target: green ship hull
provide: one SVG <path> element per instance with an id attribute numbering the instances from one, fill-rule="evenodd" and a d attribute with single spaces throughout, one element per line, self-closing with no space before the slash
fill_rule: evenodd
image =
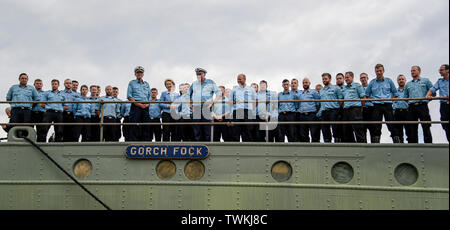
<path id="1" fill-rule="evenodd" d="M 66 170 L 113 210 L 142 210 L 146 209 L 183 210 L 206 210 L 210 209 L 243 210 L 265 209 L 274 210 L 326 210 L 331 209 L 424 210 L 428 209 L 449 210 L 449 144 L 317 144 L 285 143 L 200 143 L 208 148 L 209 156 L 204 159 L 144 159 L 131 159 L 126 157 L 125 149 L 132 144 L 147 145 L 199 145 L 199 143 L 122 143 L 47 143 L 38 145 Z M 104 207 L 71 180 L 37 149 L 23 139 L 10 137 L 8 142 L 0 143 L 0 210 L 46 210 L 50 209 L 89 210 L 104 209 Z M 36 135 L 30 131 L 31 140 Z"/>

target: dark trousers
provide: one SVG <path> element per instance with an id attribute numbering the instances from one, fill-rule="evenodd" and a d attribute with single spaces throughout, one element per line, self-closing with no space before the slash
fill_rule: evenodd
<path id="1" fill-rule="evenodd" d="M 189 142 L 194 141 L 193 129 L 191 125 L 181 125 L 177 126 L 177 132 L 183 142 Z M 180 122 L 186 123 L 188 122 L 192 122 L 192 119 L 189 117 L 182 117 L 177 121 Z"/>
<path id="2" fill-rule="evenodd" d="M 443 121 L 449 121 L 449 115 L 448 117 L 449 109 L 449 103 L 447 102 L 445 102 L 440 104 L 440 112 L 441 116 L 440 120 Z M 449 133 L 448 124 L 442 124 L 442 126 L 446 134 L 446 136 L 449 143 Z"/>
<path id="3" fill-rule="evenodd" d="M 392 103 L 377 103 L 379 104 L 374 104 L 372 116 L 372 121 L 382 121 L 384 115 L 384 120 L 387 121 L 394 121 L 394 117 L 393 112 Z M 374 124 L 374 136 L 378 137 L 382 136 L 381 135 L 382 124 Z M 390 132 L 392 137 L 394 137 L 395 132 L 392 124 L 387 124 L 388 129 Z"/>
<path id="4" fill-rule="evenodd" d="M 89 141 L 92 142 L 99 142 L 100 140 L 100 126 L 96 125 L 95 126 L 91 126 L 91 133 Z M 93 123 L 98 124 L 100 123 L 100 119 L 98 115 L 91 115 L 90 122 Z"/>
<path id="5" fill-rule="evenodd" d="M 125 142 L 131 141 L 130 140 L 130 126 L 128 125 L 123 125 L 122 130 L 122 135 L 124 136 Z M 130 123 L 129 120 L 129 116 L 125 116 L 127 117 L 124 117 L 123 124 Z"/>
<path id="6" fill-rule="evenodd" d="M 404 124 L 395 124 L 394 126 L 393 124 L 395 134 L 393 135 L 399 137 L 402 144 L 404 141 L 404 134 L 405 132 L 408 140 L 409 132 L 408 125 Z M 394 110 L 394 117 L 395 121 L 408 121 L 408 109 L 398 109 Z"/>
<path id="7" fill-rule="evenodd" d="M 133 104 L 132 104 L 130 108 L 130 116 L 129 114 L 130 123 L 145 123 L 150 122 L 149 112 L 148 107 L 146 109 L 142 109 Z M 149 129 L 147 128 L 142 128 L 141 130 L 140 126 L 131 126 L 130 129 L 131 129 L 130 134 L 130 141 L 150 141 Z"/>
<path id="8" fill-rule="evenodd" d="M 371 107 L 364 107 L 363 110 L 363 121 L 372 121 L 373 106 L 369 106 Z M 367 139 L 367 129 L 369 132 L 371 137 L 375 136 L 374 125 L 370 124 L 364 124 L 364 134 L 366 137 Z"/>
<path id="9" fill-rule="evenodd" d="M 78 125 L 73 127 L 75 128 L 73 129 L 75 141 L 78 142 L 81 134 L 82 138 L 82 142 L 86 142 L 92 139 L 91 138 L 90 136 L 91 134 L 91 126 L 89 125 Z M 75 122 L 78 123 L 90 123 L 90 118 L 86 116 L 78 116 L 75 118 Z"/>
<path id="10" fill-rule="evenodd" d="M 54 127 L 55 131 L 55 142 L 62 142 L 63 140 L 63 127 L 60 125 L 56 125 L 56 123 L 63 123 L 63 116 L 62 112 L 60 112 L 53 110 L 47 110 L 44 115 L 43 122 L 44 123 L 55 123 Z M 47 137 L 48 130 L 50 129 L 50 126 L 46 125 L 48 126 L 43 126 L 44 131 L 38 138 L 40 141 L 45 142 Z"/>
<path id="11" fill-rule="evenodd" d="M 299 134 L 300 142 L 310 142 L 310 139 L 313 142 L 320 142 L 320 132 L 319 127 L 318 125 L 310 124 L 302 124 L 299 130 Z M 311 112 L 309 113 L 300 113 L 299 116 L 299 121 L 304 121 L 302 122 L 311 121 L 315 121 L 316 119 L 316 114 L 315 112 Z M 310 132 L 311 134 L 311 139 L 310 138 Z"/>
<path id="12" fill-rule="evenodd" d="M 21 107 L 15 107 L 11 109 L 11 115 L 10 122 L 13 123 L 30 123 L 31 121 L 31 111 L 29 108 Z M 26 134 L 21 132 L 16 135 L 20 136 L 24 135 Z M 8 128 L 10 129 L 14 126 L 10 126 Z"/>
<path id="13" fill-rule="evenodd" d="M 253 141 L 251 131 L 252 127 L 248 125 L 234 125 L 232 129 L 232 137 L 234 142 L 239 142 L 242 136 L 242 142 L 249 142 Z M 250 113 L 252 112 L 247 109 L 238 109 L 233 112 L 235 122 L 250 122 L 249 115 L 249 111 Z"/>
<path id="14" fill-rule="evenodd" d="M 116 125 L 115 127 L 114 125 L 115 135 L 115 141 L 119 141 L 121 137 L 122 134 L 121 129 L 121 125 Z M 116 118 L 115 122 L 119 124 L 121 123 L 121 118 Z"/>
<path id="15" fill-rule="evenodd" d="M 256 139 L 253 139 L 253 141 L 258 142 L 266 142 L 266 138 L 269 138 L 270 141 L 270 132 L 274 131 L 272 130 L 268 130 L 269 133 L 267 134 L 265 125 L 263 123 L 261 127 L 261 125 L 256 125 L 256 132 L 257 134 L 255 135 Z M 266 122 L 266 120 L 258 116 L 256 119 L 256 122 Z M 271 121 L 269 120 L 268 120 L 269 122 Z M 269 137 L 267 136 L 268 134 L 269 136 Z"/>
<path id="16" fill-rule="evenodd" d="M 178 132 L 177 134 L 177 125 L 164 125 L 162 129 L 163 141 L 167 142 L 172 141 L 180 141 L 180 136 Z M 176 123 L 177 121 L 172 117 L 170 113 L 164 112 L 162 114 L 162 122 L 165 123 Z"/>
<path id="17" fill-rule="evenodd" d="M 32 111 L 31 114 L 31 122 L 34 123 L 42 123 L 43 121 L 44 116 L 44 112 Z M 42 135 L 45 131 L 44 127 L 41 125 L 35 125 L 37 134 L 37 137 L 41 136 L 42 138 Z M 45 139 L 43 140 L 38 138 L 37 141 L 39 142 L 43 142 L 47 141 Z"/>
<path id="18" fill-rule="evenodd" d="M 329 125 L 331 124 L 322 124 L 321 127 L 324 140 L 324 142 L 329 143 L 332 141 L 332 137 L 336 138 L 336 131 L 338 128 L 339 127 L 335 124 Z M 336 121 L 338 112 L 338 109 L 330 109 L 328 110 L 324 110 L 322 113 L 322 121 Z M 331 130 L 332 128 L 332 132 Z"/>
<path id="19" fill-rule="evenodd" d="M 362 124 L 347 124 L 349 125 L 344 125 L 343 136 L 343 142 L 350 143 L 354 143 L 355 141 L 355 136 L 356 138 L 356 142 L 359 143 L 367 143 L 366 134 L 364 131 L 364 125 Z M 352 107 L 344 109 L 343 120 L 346 121 L 362 121 L 363 119 L 362 111 L 361 107 Z"/>
<path id="20" fill-rule="evenodd" d="M 335 142 L 343 142 L 344 134 L 344 125 L 341 124 L 337 124 L 335 125 L 336 129 L 333 129 L 334 139 L 335 137 Z M 343 121 L 344 119 L 344 110 L 341 108 L 337 110 L 336 121 Z"/>
<path id="21" fill-rule="evenodd" d="M 161 125 L 153 125 L 149 126 L 142 127 L 143 129 L 147 129 L 149 133 L 150 137 L 149 136 L 151 142 L 152 141 L 154 136 L 154 141 L 157 142 L 161 142 L 162 140 L 162 130 Z M 161 118 L 154 118 L 150 117 L 150 123 L 156 123 L 160 124 L 161 122 Z"/>
<path id="22" fill-rule="evenodd" d="M 66 142 L 75 142 L 74 131 L 73 133 L 74 126 L 70 125 L 66 125 L 64 126 L 63 127 L 63 141 Z M 63 113 L 63 122 L 66 123 L 75 123 L 74 115 L 73 112 L 69 112 L 65 111 Z"/>
<path id="23" fill-rule="evenodd" d="M 295 130 L 296 126 L 291 124 L 292 125 L 286 124 L 283 124 L 279 125 L 279 141 L 284 142 L 285 138 L 286 135 L 288 139 L 288 142 L 293 142 L 297 141 L 296 137 L 295 136 Z M 280 113 L 279 114 L 278 121 L 283 122 L 291 121 L 295 121 L 296 119 L 296 113 L 294 112 L 282 112 Z"/>
<path id="24" fill-rule="evenodd" d="M 194 136 L 194 140 L 197 141 L 211 141 L 211 125 L 195 125 L 193 126 Z M 194 106 L 193 109 L 193 122 L 211 122 L 210 118 L 211 114 L 210 109 L 205 108 L 203 109 L 206 109 L 205 114 L 202 113 L 202 107 L 200 106 Z"/>
<path id="25" fill-rule="evenodd" d="M 214 131 L 213 140 L 216 142 L 220 142 L 221 137 L 225 142 L 232 140 L 231 139 L 231 135 L 229 132 L 229 127 L 225 124 L 221 125 L 214 125 Z M 224 119 L 220 122 L 228 122 L 228 120 L 226 119 Z M 214 122 L 218 122 L 220 121 L 214 120 Z"/>
<path id="26" fill-rule="evenodd" d="M 116 140 L 116 136 L 115 127 L 114 125 L 106 125 L 104 126 L 103 127 L 103 139 L 108 142 L 112 142 Z M 116 123 L 116 118 L 114 117 L 104 117 L 103 122 L 106 123 Z"/>
<path id="27" fill-rule="evenodd" d="M 409 104 L 408 113 L 408 120 L 411 121 L 431 121 L 431 119 L 427 103 L 412 103 L 414 104 Z M 418 143 L 418 124 L 411 124 L 409 125 L 410 129 L 408 139 L 408 143 Z M 431 124 L 422 124 L 421 123 L 424 137 L 424 142 L 427 143 L 432 143 L 432 136 L 430 128 L 431 128 Z"/>

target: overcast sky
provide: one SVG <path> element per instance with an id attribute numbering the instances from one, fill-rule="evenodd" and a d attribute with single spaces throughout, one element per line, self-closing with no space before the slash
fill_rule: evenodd
<path id="1" fill-rule="evenodd" d="M 321 73 L 328 72 L 334 76 L 339 72 L 353 71 L 357 75 L 362 72 L 367 72 L 370 78 L 374 78 L 374 66 L 378 63 L 384 64 L 387 77 L 395 78 L 399 74 L 405 74 L 410 81 L 410 66 L 417 65 L 422 66 L 422 77 L 428 77 L 434 83 L 439 78 L 438 69 L 441 64 L 449 63 L 449 0 L 443 0 L 331 0 L 301 1 L 223 0 L 119 1 L 9 0 L 0 0 L 0 94 L 4 100 L 10 86 L 18 83 L 18 74 L 25 71 L 30 77 L 30 84 L 36 78 L 44 79 L 44 89 L 48 91 L 51 79 L 76 79 L 82 84 L 114 85 L 120 88 L 120 98 L 125 98 L 128 82 L 134 78 L 133 69 L 139 64 L 146 69 L 144 78 L 152 86 L 164 91 L 163 80 L 170 77 L 178 84 L 184 82 L 192 82 L 195 78 L 194 68 L 199 67 L 205 68 L 208 72 L 207 78 L 215 80 L 217 84 L 231 87 L 236 84 L 236 76 L 240 73 L 246 73 L 248 83 L 267 80 L 271 90 L 281 91 L 281 81 L 285 79 L 310 77 L 313 85 L 321 83 Z M 446 142 L 445 136 L 440 125 L 432 125 L 434 142 Z M 438 102 L 432 102 L 429 107 L 433 120 L 439 120 Z M 5 105 L 1 105 L 0 122 L 8 122 L 3 113 Z M 383 141 L 391 142 L 388 131 L 384 128 Z M 0 137 L 7 135 L 0 132 Z"/>

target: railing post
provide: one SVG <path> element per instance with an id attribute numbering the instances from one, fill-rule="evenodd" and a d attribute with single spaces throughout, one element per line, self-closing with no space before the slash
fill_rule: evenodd
<path id="1" fill-rule="evenodd" d="M 100 142 L 103 142 L 103 132 L 104 126 L 103 128 L 104 118 L 104 103 L 101 103 L 101 112 L 100 116 L 101 114 L 100 121 Z"/>
<path id="2" fill-rule="evenodd" d="M 213 142 L 214 138 L 214 118 L 212 118 L 212 121 L 213 125 L 212 123 L 211 127 L 210 142 Z"/>

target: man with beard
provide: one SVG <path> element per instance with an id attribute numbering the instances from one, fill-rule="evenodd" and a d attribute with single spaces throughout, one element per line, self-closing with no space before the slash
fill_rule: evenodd
<path id="1" fill-rule="evenodd" d="M 432 89 L 433 86 L 431 82 L 428 78 L 421 78 L 421 68 L 418 66 L 412 66 L 411 71 L 411 75 L 413 79 L 406 84 L 405 89 L 404 98 L 421 98 L 426 97 L 428 91 Z M 408 102 L 409 106 L 408 111 L 408 121 L 431 121 L 428 105 L 429 100 L 409 100 Z M 411 124 L 408 138 L 408 143 L 418 143 L 418 124 Z M 432 143 L 431 124 L 421 124 L 423 132 L 424 138 L 424 143 Z"/>
<path id="2" fill-rule="evenodd" d="M 100 118 L 96 111 L 101 109 L 100 108 L 100 104 L 96 103 L 91 103 L 91 113 L 90 122 L 96 124 L 100 123 Z M 95 142 L 100 141 L 100 127 L 98 126 L 91 126 L 91 133 L 89 141 L 91 142 Z M 90 94 L 89 101 L 94 101 L 92 102 L 98 101 L 98 89 L 96 85 L 91 85 L 90 88 Z"/>
<path id="3" fill-rule="evenodd" d="M 278 121 L 283 122 L 291 122 L 296 120 L 295 115 L 296 117 L 296 102 L 293 101 L 297 99 L 297 97 L 293 90 L 289 90 L 289 80 L 285 79 L 282 82 L 283 92 L 278 93 L 278 110 L 279 114 Z M 284 142 L 286 135 L 289 142 L 296 142 L 295 131 L 296 126 L 288 124 L 282 124 L 278 126 L 279 130 L 279 134 L 278 141 Z"/>
<path id="4" fill-rule="evenodd" d="M 46 109 L 43 120 L 43 123 L 55 123 L 54 127 L 55 133 L 54 141 L 59 142 L 63 142 L 63 126 L 55 124 L 63 122 L 63 110 L 68 108 L 68 104 L 63 102 L 67 101 L 65 97 L 63 92 L 58 89 L 60 84 L 58 79 L 52 79 L 51 83 L 52 90 L 46 91 L 41 100 L 42 101 L 62 102 L 60 103 L 55 103 L 41 104 L 41 107 Z M 43 126 L 43 131 L 38 138 L 41 142 L 45 142 L 47 137 L 48 129 L 49 131 L 50 126 Z"/>
<path id="5" fill-rule="evenodd" d="M 397 98 L 398 94 L 397 90 L 393 82 L 390 78 L 384 77 L 384 66 L 381 64 L 377 64 L 375 67 L 375 72 L 377 77 L 370 82 L 367 88 L 365 93 L 367 98 L 380 99 L 384 99 Z M 373 111 L 372 117 L 372 121 L 382 121 L 384 115 L 385 121 L 393 121 L 394 119 L 392 105 L 393 101 L 373 101 L 374 106 Z M 377 123 L 374 127 L 374 135 L 371 139 L 371 143 L 380 143 L 381 131 L 382 125 Z M 392 125 L 388 124 L 387 126 L 391 134 L 394 143 L 399 143 L 401 137 L 395 136 L 395 132 Z"/>
<path id="6" fill-rule="evenodd" d="M 439 89 L 439 96 L 442 97 L 447 97 L 447 99 L 445 100 L 441 100 L 440 103 L 440 107 L 441 121 L 449 121 L 448 113 L 449 109 L 449 64 L 445 64 L 440 67 L 439 71 L 440 75 L 444 78 L 439 79 L 432 88 L 428 91 L 427 96 L 428 98 L 432 98 L 436 93 Z M 449 133 L 448 124 L 442 124 L 442 126 L 446 134 L 447 139 L 449 142 Z"/>
<path id="7" fill-rule="evenodd" d="M 39 103 L 34 103 L 33 106 L 31 116 L 31 122 L 36 124 L 37 123 L 42 123 L 45 111 L 45 109 L 41 107 Z M 43 88 L 43 83 L 41 79 L 36 79 L 34 82 L 34 86 L 39 96 L 39 100 L 41 100 L 41 99 L 45 93 L 45 91 L 41 89 Z M 35 125 L 38 137 L 41 136 L 41 138 L 44 131 L 45 131 L 43 126 L 39 125 Z M 45 142 L 45 140 L 38 139 L 37 141 L 40 142 Z"/>
<path id="8" fill-rule="evenodd" d="M 255 102 L 247 102 L 256 100 L 256 94 L 255 90 L 246 84 L 246 74 L 239 74 L 237 77 L 238 86 L 232 90 L 231 99 L 234 103 L 233 107 L 234 121 L 237 122 L 249 122 L 254 119 L 254 115 L 252 111 L 256 104 Z M 239 142 L 242 136 L 242 142 L 249 142 L 253 141 L 253 136 L 251 133 L 252 128 L 248 125 L 233 125 L 233 141 Z"/>
<path id="9" fill-rule="evenodd" d="M 294 78 L 291 81 L 291 90 L 296 96 L 295 100 L 298 100 L 298 95 L 299 91 L 298 88 L 299 84 L 298 79 Z M 291 141 L 300 141 L 300 129 L 301 129 L 303 125 L 299 124 L 297 125 L 291 125 L 294 126 L 294 137 L 296 139 Z M 295 102 L 295 109 L 296 107 L 295 116 L 295 120 L 293 121 L 300 121 L 300 113 L 298 109 L 298 108 L 300 104 L 299 102 Z"/>
<path id="10" fill-rule="evenodd" d="M 68 102 L 72 102 L 79 98 L 79 94 L 73 91 L 72 88 L 72 80 L 67 78 L 64 82 L 65 89 L 62 93 Z M 63 115 L 63 122 L 66 123 L 75 123 L 73 109 L 74 103 L 68 103 L 68 107 L 64 110 Z M 73 130 L 74 126 L 70 125 L 71 126 L 67 125 L 63 127 L 63 141 L 66 142 L 75 142 L 75 136 Z"/>
<path id="11" fill-rule="evenodd" d="M 322 81 L 324 85 L 320 92 L 320 100 L 332 100 L 343 99 L 342 91 L 339 86 L 331 85 L 331 75 L 328 73 L 322 73 Z M 342 102 L 320 102 L 320 108 L 319 113 L 320 113 L 323 121 L 336 121 L 337 119 L 338 112 L 341 106 Z M 336 124 L 331 125 L 333 132 L 333 136 L 331 132 L 330 124 L 324 124 L 321 126 L 324 140 L 325 143 L 330 143 L 334 136 L 335 142 L 339 142 L 338 138 L 336 134 L 338 127 Z"/>
<path id="12" fill-rule="evenodd" d="M 342 93 L 345 99 L 364 99 L 365 95 L 364 90 L 359 83 L 353 82 L 354 78 L 354 73 L 350 71 L 345 73 L 345 81 L 346 85 L 342 87 Z M 343 136 L 343 142 L 351 143 L 355 143 L 355 136 L 357 143 L 367 143 L 366 136 L 364 130 L 364 126 L 361 124 L 354 124 L 352 125 L 344 125 Z M 355 101 L 345 101 L 343 104 L 344 113 L 343 120 L 346 121 L 363 121 L 362 110 L 365 102 Z"/>
<path id="13" fill-rule="evenodd" d="M 405 101 L 394 101 L 393 104 L 394 116 L 394 120 L 397 121 L 407 121 L 408 119 L 408 103 Z M 398 136 L 400 139 L 399 143 L 404 143 L 404 134 L 403 130 L 405 130 L 407 136 L 409 136 L 408 129 L 409 126 L 405 124 L 397 124 L 393 125 L 395 132 L 394 136 Z M 398 98 L 404 98 L 404 92 L 405 94 L 404 88 L 406 84 L 406 77 L 403 75 L 399 75 L 397 78 L 398 86 L 399 86 L 397 90 L 398 92 Z"/>
<path id="14" fill-rule="evenodd" d="M 299 121 L 315 121 L 316 116 L 320 103 L 318 102 L 300 102 L 298 107 Z M 304 124 L 300 126 L 299 134 L 300 142 L 311 142 L 309 141 L 316 142 L 320 142 L 320 133 L 317 125 L 311 124 Z M 320 100 L 320 97 L 317 91 L 310 89 L 311 82 L 308 78 L 304 78 L 302 82 L 304 90 L 299 90 L 297 96 L 299 100 Z M 308 134 L 311 133 L 311 140 Z"/>
<path id="15" fill-rule="evenodd" d="M 189 94 L 191 103 L 191 107 L 193 114 L 193 122 L 211 122 L 211 110 L 212 104 L 216 102 L 221 95 L 221 92 L 214 81 L 210 79 L 206 79 L 207 70 L 200 68 L 196 68 L 195 71 L 197 77 L 197 81 L 193 82 L 189 89 Z M 211 125 L 193 125 L 194 133 L 194 141 L 211 141 Z M 217 96 L 214 99 L 214 93 Z"/>
<path id="16" fill-rule="evenodd" d="M 117 116 L 120 112 L 120 104 L 114 103 L 104 103 L 103 106 L 103 112 L 101 106 L 97 113 L 99 116 L 103 116 L 103 119 L 104 123 L 116 123 L 116 120 Z M 111 142 L 116 140 L 116 136 L 115 127 L 112 125 L 105 125 L 103 128 L 103 139 L 106 141 Z M 101 102 L 106 101 L 116 101 L 116 100 L 113 96 L 113 90 L 112 86 L 107 85 L 105 89 L 106 95 L 106 96 L 99 98 L 100 103 Z"/>
<path id="17" fill-rule="evenodd" d="M 334 131 L 336 136 L 335 137 L 335 142 L 340 143 L 338 142 L 343 142 L 343 135 L 344 125 L 340 124 L 336 125 L 337 129 Z M 342 91 L 342 89 L 344 85 L 344 76 L 342 73 L 338 73 L 336 76 L 336 86 L 340 88 Z M 336 119 L 336 121 L 343 121 L 344 111 L 342 107 L 338 109 L 338 113 Z"/>
<path id="18" fill-rule="evenodd" d="M 89 123 L 90 121 L 92 104 L 90 103 L 76 103 L 73 107 L 74 114 L 76 123 Z M 74 133 L 74 137 L 75 141 L 78 141 L 80 137 L 81 134 L 82 138 L 82 142 L 86 142 L 90 140 L 91 130 L 91 126 L 89 125 L 79 125 L 75 126 L 73 131 Z M 80 97 L 75 99 L 75 101 L 80 102 L 86 102 L 91 100 L 87 97 L 88 90 L 88 86 L 84 85 L 82 86 L 81 87 L 81 92 Z"/>

